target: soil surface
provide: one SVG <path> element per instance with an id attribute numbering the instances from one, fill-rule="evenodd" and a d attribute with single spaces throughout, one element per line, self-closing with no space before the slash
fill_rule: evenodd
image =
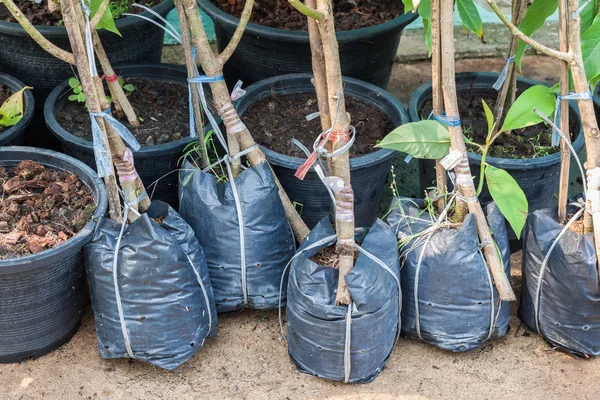
<path id="1" fill-rule="evenodd" d="M 559 151 L 559 147 L 551 147 L 552 129 L 544 124 L 532 126 L 500 135 L 493 144 L 488 154 L 493 157 L 508 158 L 537 158 L 549 155 Z M 458 104 L 464 135 L 478 144 L 485 145 L 488 127 L 482 102 L 482 98 L 493 111 L 498 93 L 493 89 L 469 89 L 458 92 Z M 432 110 L 432 100 L 428 99 L 422 106 L 420 114 L 426 118 Z M 470 151 L 480 154 L 480 148 L 467 144 Z M 572 120 L 570 125 L 572 138 L 574 132 Z"/>
<path id="2" fill-rule="evenodd" d="M 1 84 L 0 85 L 0 107 L 2 106 L 7 99 L 11 96 L 12 92 L 9 88 Z M 2 125 L 0 125 L 0 133 L 4 132 L 4 131 L 9 129 L 9 127 L 6 127 Z"/>
<path id="3" fill-rule="evenodd" d="M 312 151 L 314 141 L 321 132 L 321 125 L 319 116 L 307 122 L 306 116 L 318 111 L 317 99 L 314 93 L 292 94 L 280 95 L 263 99 L 249 107 L 244 116 L 243 120 L 258 143 L 278 153 L 301 158 L 306 158 L 306 154 L 291 142 L 292 137 L 298 140 Z M 365 103 L 351 96 L 345 96 L 346 108 L 351 116 L 351 123 L 356 127 L 356 140 L 350 151 L 350 156 L 355 157 L 371 153 L 378 150 L 374 148 L 378 141 L 395 128 L 390 118 L 376 107 Z"/>
<path id="4" fill-rule="evenodd" d="M 336 31 L 347 31 L 382 24 L 395 18 L 403 13 L 403 7 L 401 1 L 387 0 L 333 0 L 334 18 Z M 307 31 L 307 17 L 298 12 L 287 0 L 257 0 L 254 4 L 250 21 L 260 25 L 287 30 Z M 211 0 L 214 4 L 224 11 L 239 18 L 244 8 L 245 0 Z"/>
<path id="5" fill-rule="evenodd" d="M 0 259 L 16 258 L 36 253 L 56 246 L 72 237 L 86 225 L 96 209 L 93 196 L 89 188 L 74 174 L 58 170 L 51 170 L 36 162 L 26 160 L 13 167 L 0 165 L 0 180 L 2 184 L 2 196 L 0 200 Z"/>
<path id="6" fill-rule="evenodd" d="M 141 146 L 146 146 L 167 143 L 189 136 L 188 90 L 185 85 L 137 78 L 125 78 L 125 84 L 132 84 L 135 89 L 128 96 L 130 102 L 140 121 L 140 125 L 137 129 L 130 125 L 124 116 L 115 116 L 120 122 L 124 124 L 137 139 Z M 83 103 L 75 101 L 65 101 L 56 111 L 56 119 L 64 129 L 72 134 L 88 141 L 92 140 L 91 126 L 89 114 Z M 109 93 L 106 88 L 105 93 Z"/>
<path id="7" fill-rule="evenodd" d="M 42 26 L 63 26 L 63 19 L 60 10 L 54 11 L 49 11 L 47 7 L 47 0 L 43 0 L 39 4 L 32 0 L 14 0 L 15 4 L 19 7 L 22 12 L 33 25 Z M 162 1 L 155 0 L 142 0 L 138 1 L 130 0 L 112 0 L 109 6 L 111 10 L 114 19 L 118 19 L 125 12 L 136 14 L 143 12 L 145 10 L 130 5 L 135 2 L 151 8 Z M 4 4 L 0 3 L 0 19 L 9 22 L 17 22 L 13 17 Z"/>

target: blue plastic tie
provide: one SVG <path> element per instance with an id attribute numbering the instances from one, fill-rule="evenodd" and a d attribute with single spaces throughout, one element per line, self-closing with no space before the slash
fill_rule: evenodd
<path id="1" fill-rule="evenodd" d="M 576 93 L 570 93 L 567 95 L 561 96 L 557 96 L 555 109 L 554 116 L 554 124 L 559 127 L 560 121 L 561 109 L 560 104 L 561 100 L 592 100 L 592 96 L 591 92 L 587 91 L 588 92 Z M 559 133 L 554 129 L 553 130 L 551 144 L 552 147 L 559 146 L 561 137 Z"/>
<path id="2" fill-rule="evenodd" d="M 494 84 L 493 87 L 495 90 L 499 90 L 502 86 L 506 79 L 508 75 L 508 71 L 510 64 L 514 62 L 516 57 L 512 56 L 508 58 L 507 58 L 504 66 L 498 78 Z"/>
<path id="3" fill-rule="evenodd" d="M 456 127 L 461 126 L 461 123 L 460 116 L 446 116 L 445 113 L 442 116 L 433 114 L 433 118 L 440 123 L 449 127 Z"/>

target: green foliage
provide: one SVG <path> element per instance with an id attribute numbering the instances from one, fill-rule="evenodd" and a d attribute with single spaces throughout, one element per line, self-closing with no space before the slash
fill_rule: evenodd
<path id="1" fill-rule="evenodd" d="M 491 136 L 495 126 L 495 123 L 493 113 L 487 103 L 482 99 L 482 103 L 487 122 L 488 128 L 487 137 L 486 141 L 489 141 L 491 138 Z"/>
<path id="2" fill-rule="evenodd" d="M 446 128 L 437 121 L 429 120 L 416 122 L 402 125 L 388 134 L 376 147 L 387 148 L 407 153 L 417 158 L 434 159 L 441 158 L 448 154 L 450 146 L 450 138 L 449 133 Z"/>
<path id="3" fill-rule="evenodd" d="M 549 17 L 556 12 L 558 5 L 557 0 L 535 0 L 528 9 L 519 27 L 520 30 L 526 35 L 531 37 L 533 33 L 542 27 L 547 19 Z M 519 40 L 517 50 L 515 56 L 515 62 L 519 69 L 521 69 L 521 63 L 523 55 L 525 51 L 526 45 L 523 41 Z"/>
<path id="4" fill-rule="evenodd" d="M 535 85 L 524 91 L 516 100 L 507 113 L 500 132 L 504 132 L 523 128 L 528 126 L 535 125 L 543 121 L 543 120 L 538 114 L 533 111 L 535 107 L 544 114 L 549 116 L 553 113 L 556 102 L 556 97 L 550 89 L 542 85 Z"/>
<path id="5" fill-rule="evenodd" d="M 591 1 L 585 6 L 580 14 L 581 23 L 580 24 L 580 32 L 582 33 L 588 30 L 597 14 L 598 0 Z"/>
<path id="6" fill-rule="evenodd" d="M 180 165 L 186 157 L 197 169 L 202 170 L 197 161 L 202 159 L 203 156 L 198 140 L 190 143 L 184 148 L 183 153 L 178 162 Z M 209 130 L 203 139 L 205 147 L 212 156 L 206 163 L 210 165 L 218 161 L 218 151 L 215 142 L 215 134 L 214 130 Z M 214 176 L 217 183 L 228 182 L 228 176 L 221 162 L 215 166 L 210 167 L 210 171 Z M 181 183 L 186 186 L 192 178 L 193 172 Z"/>
<path id="7" fill-rule="evenodd" d="M 27 86 L 14 93 L 4 102 L 0 108 L 0 126 L 8 127 L 16 125 L 21 119 L 23 115 L 24 109 L 24 91 L 28 89 L 33 89 Z"/>
<path id="8" fill-rule="evenodd" d="M 515 232 L 519 239 L 525 223 L 528 211 L 528 202 L 522 190 L 512 176 L 504 170 L 490 165 L 486 163 L 485 170 L 485 177 L 488 189 L 494 201 Z"/>
<path id="9" fill-rule="evenodd" d="M 97 26 L 97 29 L 105 29 L 120 36 L 122 36 L 116 27 L 112 13 L 110 3 Z M 92 18 L 97 11 L 102 1 L 103 0 L 91 0 L 90 13 Z M 127 9 L 130 7 L 128 5 Z"/>
<path id="10" fill-rule="evenodd" d="M 456 0 L 456 4 L 458 12 L 463 24 L 463 26 L 472 32 L 483 41 L 483 26 L 482 21 L 477 8 L 473 0 Z"/>
<path id="11" fill-rule="evenodd" d="M 595 87 L 598 82 L 600 82 L 600 15 L 597 15 L 588 29 L 581 34 L 581 47 L 585 70 L 587 79 L 591 87 Z"/>
<path id="12" fill-rule="evenodd" d="M 70 78 L 69 81 L 69 86 L 71 87 L 73 94 L 69 95 L 68 100 L 71 101 L 76 101 L 80 103 L 85 103 L 86 101 L 86 97 L 80 82 L 77 78 Z"/>

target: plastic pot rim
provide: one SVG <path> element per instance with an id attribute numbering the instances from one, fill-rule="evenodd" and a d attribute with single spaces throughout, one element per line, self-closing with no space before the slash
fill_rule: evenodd
<path id="1" fill-rule="evenodd" d="M 39 268 L 43 268 L 48 264 L 62 257 L 63 253 L 67 252 L 72 248 L 81 248 L 88 242 L 92 235 L 96 225 L 97 220 L 106 214 L 107 206 L 108 202 L 107 195 L 103 182 L 98 178 L 97 173 L 82 162 L 72 157 L 59 152 L 31 147 L 19 146 L 8 146 L 4 147 L 0 147 L 0 162 L 25 160 L 30 159 L 27 155 L 32 154 L 49 157 L 60 160 L 71 165 L 80 170 L 86 175 L 93 184 L 88 186 L 94 196 L 96 206 L 96 210 L 90 219 L 83 228 L 77 234 L 66 241 L 50 249 L 44 250 L 38 253 L 18 258 L 0 260 L 0 274 L 11 273 L 18 273 Z M 7 153 L 17 153 L 11 157 L 15 160 L 3 160 L 2 156 Z M 74 173 L 72 170 L 60 168 L 38 161 L 39 162 L 52 168 Z M 80 175 L 77 174 L 82 182 L 87 185 Z"/>
<path id="2" fill-rule="evenodd" d="M 340 44 L 347 42 L 358 40 L 367 40 L 370 38 L 396 30 L 401 30 L 417 18 L 418 14 L 410 11 L 382 24 L 369 27 L 346 31 L 337 31 L 336 36 Z M 303 43 L 309 43 L 308 31 L 294 31 L 268 27 L 249 22 L 246 28 L 245 35 L 263 37 L 276 41 Z M 209 0 L 197 0 L 199 6 L 214 22 L 218 22 L 223 24 L 233 31 L 239 23 L 239 18 L 225 12 L 216 6 Z"/>
<path id="3" fill-rule="evenodd" d="M 357 92 L 352 88 L 363 88 L 378 93 L 379 96 L 389 102 L 394 106 L 400 117 L 400 125 L 410 122 L 408 114 L 399 100 L 388 92 L 381 88 L 372 84 L 353 78 L 343 77 L 345 93 L 359 99 L 364 102 L 369 102 L 363 94 Z M 299 80 L 306 81 L 309 85 L 312 78 L 312 74 L 287 74 L 265 79 L 257 82 L 247 87 L 245 96 L 241 99 L 249 99 L 253 94 L 262 92 L 264 87 L 268 87 L 277 82 L 292 80 Z M 380 149 L 369 154 L 357 157 L 350 158 L 350 167 L 352 171 L 369 167 L 374 164 L 390 159 L 396 155 L 396 151 L 388 149 Z M 307 159 L 284 155 L 269 149 L 264 146 L 259 145 L 270 163 L 279 166 L 290 169 L 298 169 Z M 257 95 L 250 100 L 242 107 L 237 107 L 239 100 L 236 104 L 236 108 L 241 118 L 250 106 L 266 96 Z M 307 91 L 301 90 L 294 93 L 303 93 Z M 387 113 L 380 108 L 380 111 Z"/>
<path id="4" fill-rule="evenodd" d="M 67 34 L 65 26 L 51 26 L 35 25 L 35 27 L 44 37 L 51 38 L 59 38 L 63 37 L 67 40 Z M 9 34 L 14 36 L 29 37 L 29 34 L 23 29 L 19 23 L 0 20 L 0 33 Z M 116 28 L 120 31 L 131 27 L 137 25 L 149 23 L 150 22 L 137 17 L 126 16 L 115 20 Z M 163 0 L 161 3 L 151 8 L 154 11 L 159 14 L 165 14 L 174 7 L 173 0 Z M 156 21 L 160 20 L 148 11 L 142 11 L 144 12 L 137 14 Z M 98 33 L 102 34 L 105 30 L 101 29 Z"/>
<path id="5" fill-rule="evenodd" d="M 58 122 L 56 118 L 56 105 L 66 93 L 69 87 L 69 80 L 67 79 L 52 90 L 44 105 L 44 116 L 46 124 L 51 132 L 62 142 L 80 149 L 89 153 L 93 153 L 93 142 L 76 136 L 64 129 Z M 148 77 L 139 69 L 152 69 L 158 72 L 163 72 L 174 71 L 183 74 L 187 77 L 187 70 L 182 66 L 167 64 L 130 64 L 114 67 L 120 76 L 131 77 L 141 76 L 148 79 L 161 80 L 156 77 Z M 189 136 L 171 142 L 149 146 L 141 146 L 140 150 L 133 152 L 134 156 L 149 157 L 175 153 L 181 151 L 181 147 L 186 145 L 196 139 Z M 179 80 L 175 77 L 164 74 L 164 80 Z"/>
<path id="6" fill-rule="evenodd" d="M 560 151 L 547 156 L 536 158 L 516 159 L 487 156 L 485 161 L 491 164 L 500 166 L 506 170 L 530 170 L 543 168 L 560 162 Z M 408 103 L 408 112 L 412 121 L 416 121 L 420 120 L 418 112 L 423 101 L 431 92 L 431 80 L 421 85 L 412 93 Z M 464 72 L 455 74 L 458 89 L 460 85 L 460 81 L 467 82 L 473 79 L 479 78 L 490 79 L 490 89 L 500 73 L 492 72 Z M 577 137 L 572 143 L 574 149 L 577 153 L 582 149 L 585 143 L 580 115 L 578 108 L 570 101 L 570 116 L 576 118 L 579 122 L 580 128 Z M 549 86 L 539 82 L 528 78 L 518 77 L 519 82 L 531 85 L 540 85 Z M 468 158 L 472 161 L 481 163 L 481 156 L 474 153 L 468 152 Z"/>
<path id="7" fill-rule="evenodd" d="M 12 140 L 24 132 L 24 131 L 30 123 L 33 117 L 35 104 L 33 95 L 31 90 L 24 90 L 24 104 L 25 110 L 21 118 L 16 124 L 0 134 L 0 146 Z M 13 93 L 20 90 L 26 86 L 23 82 L 6 73 L 0 72 L 0 84 L 9 87 Z"/>

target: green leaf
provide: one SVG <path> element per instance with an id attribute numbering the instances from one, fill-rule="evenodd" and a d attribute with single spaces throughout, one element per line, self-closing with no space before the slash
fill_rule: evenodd
<path id="1" fill-rule="evenodd" d="M 597 2 L 599 0 L 593 0 L 588 3 L 583 9 L 580 14 L 581 23 L 580 24 L 580 32 L 583 33 L 591 26 L 593 21 L 596 16 Z"/>
<path id="2" fill-rule="evenodd" d="M 531 37 L 533 33 L 543 26 L 548 17 L 550 17 L 558 8 L 558 0 L 535 0 L 528 9 L 519 27 L 520 30 L 526 35 Z M 526 46 L 526 45 L 523 41 L 519 40 L 517 50 L 515 54 L 515 63 L 521 71 L 521 62 Z"/>
<path id="3" fill-rule="evenodd" d="M 548 117 L 554 112 L 556 102 L 556 98 L 552 91 L 547 87 L 542 85 L 535 85 L 524 91 L 516 100 L 507 113 L 501 129 L 502 132 L 512 130 L 520 129 L 528 126 L 535 125 L 543 121 L 543 120 L 538 114 L 534 112 L 534 108 L 536 108 Z"/>
<path id="4" fill-rule="evenodd" d="M 14 126 L 19 122 L 23 115 L 24 109 L 23 98 L 24 90 L 33 88 L 27 86 L 11 95 L 3 104 L 0 108 L 0 125 L 7 127 Z"/>
<path id="5" fill-rule="evenodd" d="M 97 26 L 97 29 L 105 29 L 120 36 L 122 36 L 116 27 L 112 14 L 108 6 L 100 21 Z M 102 0 L 91 0 L 91 5 L 90 9 L 91 13 L 90 17 L 92 18 L 98 9 L 100 5 Z"/>
<path id="6" fill-rule="evenodd" d="M 84 93 L 82 92 L 78 94 L 77 95 L 77 100 L 80 102 L 84 102 L 86 101 L 86 97 Z"/>
<path id="7" fill-rule="evenodd" d="M 431 4 L 430 0 L 423 0 L 419 3 L 418 12 L 421 17 L 424 27 L 423 37 L 428 50 L 428 56 L 431 57 L 432 51 L 432 39 L 431 16 Z"/>
<path id="8" fill-rule="evenodd" d="M 78 96 L 75 94 L 68 96 L 68 100 L 71 101 L 76 101 L 78 100 Z"/>
<path id="9" fill-rule="evenodd" d="M 387 148 L 407 153 L 417 158 L 434 159 L 442 158 L 449 153 L 450 143 L 450 136 L 448 131 L 439 122 L 430 120 L 421 121 L 402 125 L 388 134 L 376 147 Z"/>
<path id="10" fill-rule="evenodd" d="M 73 93 L 78 94 L 82 92 L 82 87 L 80 86 L 75 87 L 73 89 Z"/>
<path id="11" fill-rule="evenodd" d="M 595 87 L 598 82 L 600 71 L 600 14 L 594 18 L 592 25 L 581 35 L 581 47 L 585 70 L 587 79 L 591 86 L 591 87 Z"/>
<path id="12" fill-rule="evenodd" d="M 458 12 L 463 24 L 466 28 L 472 32 L 482 40 L 483 40 L 483 26 L 481 18 L 477 8 L 473 0 L 456 0 Z"/>
<path id="13" fill-rule="evenodd" d="M 404 6 L 404 12 L 405 14 L 411 12 L 414 8 L 412 0 L 402 0 L 402 2 Z"/>
<path id="14" fill-rule="evenodd" d="M 519 239 L 525 223 L 528 211 L 528 201 L 520 187 L 511 175 L 502 169 L 486 164 L 485 171 L 485 176 L 488 189 L 492 198 L 516 234 Z"/>
<path id="15" fill-rule="evenodd" d="M 486 141 L 489 141 L 493 130 L 495 125 L 493 112 L 491 110 L 485 101 L 482 98 L 482 102 L 487 122 L 488 128 L 488 132 Z"/>
<path id="16" fill-rule="evenodd" d="M 69 82 L 69 86 L 74 89 L 78 87 L 80 87 L 80 83 L 78 79 L 76 78 L 70 78 L 68 82 Z"/>
<path id="17" fill-rule="evenodd" d="M 123 86 L 123 88 L 125 91 L 132 92 L 135 90 L 134 86 L 131 84 L 127 84 Z"/>

